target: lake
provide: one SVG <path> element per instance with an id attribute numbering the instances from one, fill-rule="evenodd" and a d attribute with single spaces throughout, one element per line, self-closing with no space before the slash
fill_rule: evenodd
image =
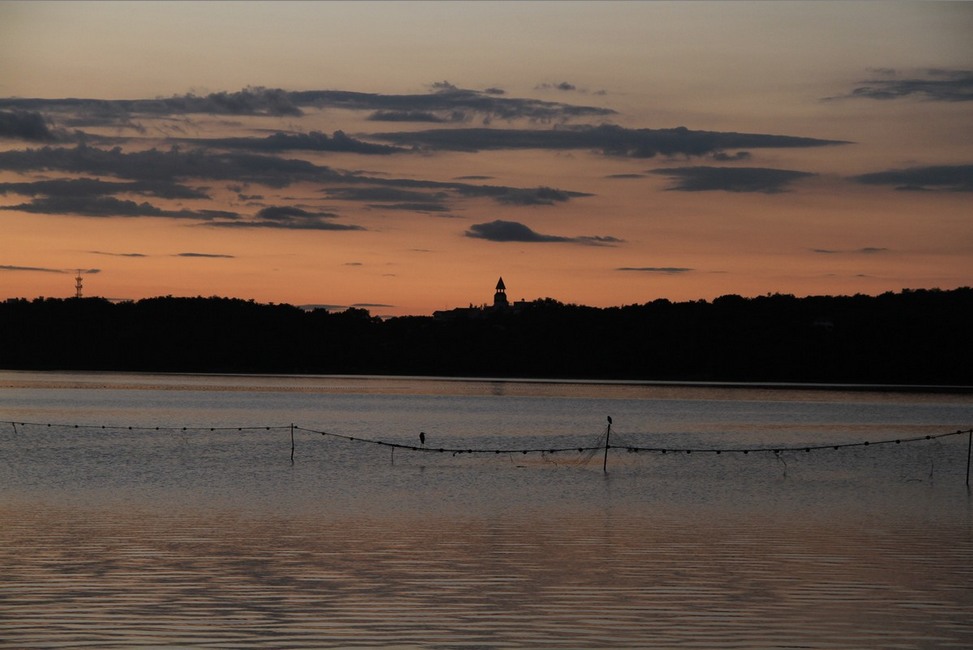
<path id="1" fill-rule="evenodd" d="M 970 648 L 973 644 L 973 500 L 965 481 L 973 394 L 831 387 L 723 386 L 369 377 L 169 375 L 0 371 L 0 648 L 136 647 L 277 648 Z"/>

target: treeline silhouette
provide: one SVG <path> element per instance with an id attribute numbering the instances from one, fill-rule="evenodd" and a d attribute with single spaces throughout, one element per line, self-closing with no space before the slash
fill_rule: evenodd
<path id="1" fill-rule="evenodd" d="M 522 377 L 710 381 L 862 383 L 973 386 L 973 288 L 951 290 L 910 290 L 879 295 L 797 297 L 777 294 L 751 298 L 729 295 L 710 301 L 671 302 L 664 299 L 637 305 L 603 308 L 564 304 L 550 298 L 520 304 L 518 309 L 457 311 L 452 318 L 409 316 L 382 320 L 359 308 L 336 313 L 219 297 L 163 297 L 116 303 L 103 299 L 10 299 L 0 303 L 0 368 L 236 373 L 381 374 L 489 377 Z"/>

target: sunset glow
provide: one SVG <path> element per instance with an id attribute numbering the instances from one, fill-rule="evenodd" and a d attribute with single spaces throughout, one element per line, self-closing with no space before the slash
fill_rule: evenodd
<path id="1" fill-rule="evenodd" d="M 162 295 L 221 296 L 341 309 L 356 305 L 380 316 L 420 314 L 490 301 L 497 278 L 503 275 L 511 301 L 544 298 L 602 307 L 652 301 L 710 299 L 726 294 L 847 294 L 969 286 L 973 272 L 973 3 L 366 2 L 216 2 L 184 3 L 0 2 L 0 298 L 71 297 L 81 269 L 85 295 L 124 301 Z"/>

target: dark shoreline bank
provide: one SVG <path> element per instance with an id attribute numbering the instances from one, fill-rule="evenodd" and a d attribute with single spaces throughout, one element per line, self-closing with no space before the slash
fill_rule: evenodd
<path id="1" fill-rule="evenodd" d="M 582 378 L 469 376 L 374 374 L 321 374 L 268 372 L 264 373 L 188 372 L 172 372 L 125 370 L 42 369 L 0 368 L 0 372 L 81 375 L 88 377 L 137 375 L 142 376 L 157 376 L 169 378 L 188 377 L 243 379 L 303 379 L 316 380 L 343 379 L 488 383 L 530 384 L 551 385 L 660 387 L 744 390 L 762 390 L 876 393 L 935 394 L 973 394 L 973 385 L 856 384 L 852 383 L 696 381 L 684 381 Z M 0 387 L 5 387 L 0 379 Z"/>
<path id="2" fill-rule="evenodd" d="M 0 303 L 0 367 L 16 370 L 57 370 L 270 375 L 369 375 L 550 381 L 602 381 L 704 386 L 860 390 L 946 392 L 968 392 L 973 386 L 973 288 L 950 290 L 911 290 L 872 297 L 725 296 L 715 300 L 678 303 L 662 301 L 607 309 L 565 304 L 549 299 L 517 304 L 517 309 L 464 311 L 449 318 L 407 316 L 382 320 L 359 308 L 337 313 L 227 298 L 156 298 L 118 304 L 102 299 L 12 299 Z"/>

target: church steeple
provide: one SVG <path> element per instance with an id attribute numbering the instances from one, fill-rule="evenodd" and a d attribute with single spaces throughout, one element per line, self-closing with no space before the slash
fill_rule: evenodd
<path id="1" fill-rule="evenodd" d="M 504 308 L 508 306 L 508 302 L 505 290 L 505 285 L 501 276 L 496 286 L 496 291 L 494 297 L 494 308 Z"/>

